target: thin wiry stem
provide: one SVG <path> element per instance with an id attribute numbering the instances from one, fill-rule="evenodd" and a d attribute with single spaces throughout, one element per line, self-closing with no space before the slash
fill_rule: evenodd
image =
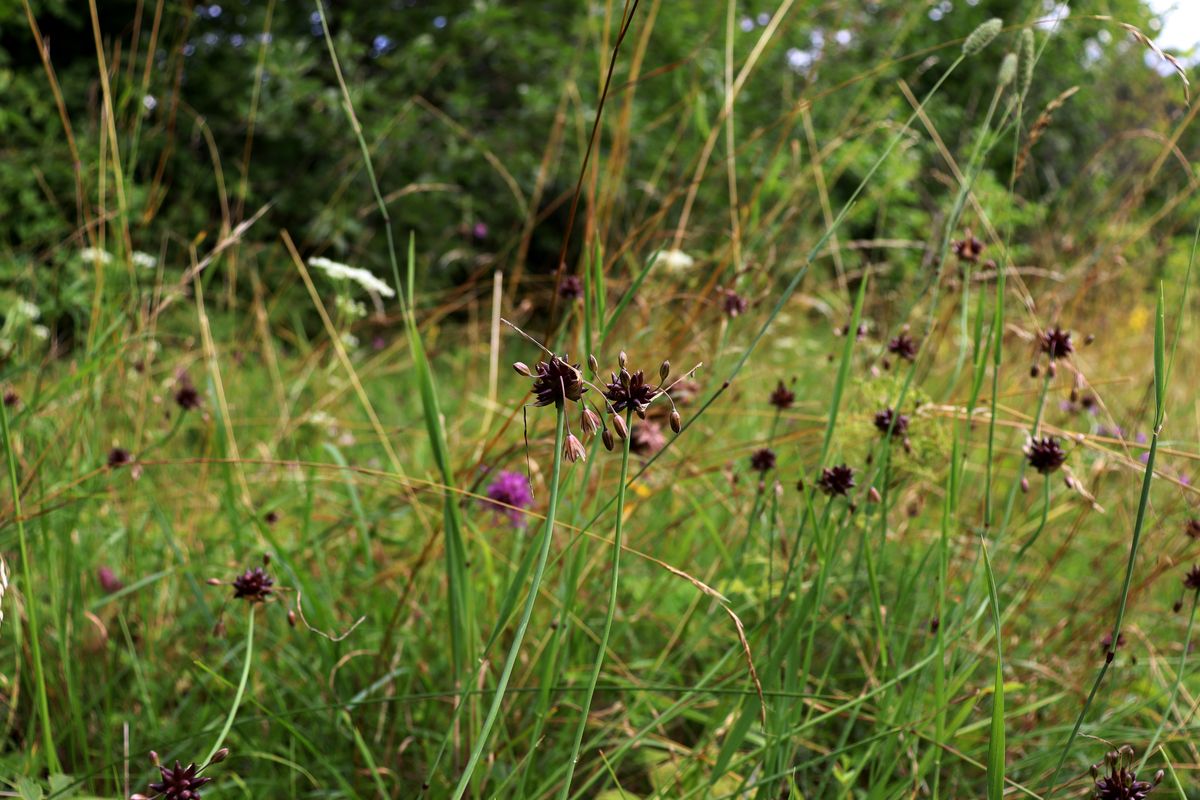
<path id="1" fill-rule="evenodd" d="M 617 605 L 620 561 L 623 536 L 624 509 L 631 441 L 628 435 L 623 441 L 620 481 L 618 489 L 615 526 L 612 550 L 609 594 L 605 620 L 594 665 L 583 703 L 581 716 L 576 732 L 564 782 L 559 796 L 563 800 L 569 796 L 570 789 L 597 684 L 598 684 L 609 642 Z M 627 428 L 632 425 L 632 412 L 626 409 Z"/>

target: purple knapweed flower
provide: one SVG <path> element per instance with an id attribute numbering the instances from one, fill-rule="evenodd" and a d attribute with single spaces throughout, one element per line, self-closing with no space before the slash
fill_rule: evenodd
<path id="1" fill-rule="evenodd" d="M 505 470 L 497 471 L 495 478 L 487 488 L 487 503 L 496 513 L 505 515 L 516 527 L 525 527 L 526 520 L 522 510 L 532 506 L 533 497 L 525 476 L 518 472 Z"/>

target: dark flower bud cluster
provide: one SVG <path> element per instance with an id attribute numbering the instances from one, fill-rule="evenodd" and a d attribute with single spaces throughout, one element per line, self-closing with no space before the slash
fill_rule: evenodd
<path id="1" fill-rule="evenodd" d="M 1025 448 L 1026 457 L 1029 465 L 1043 475 L 1047 475 L 1056 471 L 1065 463 L 1067 455 L 1056 437 L 1049 436 L 1038 438 L 1031 438 Z"/>
<path id="2" fill-rule="evenodd" d="M 952 243 L 952 247 L 955 254 L 960 260 L 972 263 L 977 263 L 984 250 L 984 244 L 973 235 L 970 229 L 966 229 L 963 240 L 957 240 Z"/>
<path id="3" fill-rule="evenodd" d="M 787 410 L 793 406 L 795 399 L 795 393 L 788 388 L 781 380 L 778 385 L 771 393 L 769 397 L 770 404 L 780 411 Z"/>
<path id="4" fill-rule="evenodd" d="M 201 407 L 201 398 L 199 393 L 187 373 L 181 371 L 176 378 L 176 385 L 174 399 L 179 408 L 184 411 L 196 410 Z"/>
<path id="5" fill-rule="evenodd" d="M 1091 766 L 1091 773 L 1095 781 L 1094 790 L 1095 800 L 1144 800 L 1162 780 L 1164 771 L 1160 770 L 1155 774 L 1153 781 L 1138 781 L 1135 771 L 1135 752 L 1128 744 L 1121 747 L 1106 754 L 1103 762 Z"/>
<path id="6" fill-rule="evenodd" d="M 765 473 L 776 467 L 776 454 L 771 448 L 762 448 L 751 454 L 750 461 L 752 469 L 761 473 Z"/>
<path id="7" fill-rule="evenodd" d="M 721 296 L 721 307 L 726 316 L 733 318 L 745 313 L 748 309 L 749 305 L 748 301 L 740 295 L 733 289 L 719 288 L 718 290 Z"/>
<path id="8" fill-rule="evenodd" d="M 1047 355 L 1051 362 L 1068 357 L 1074 352 L 1074 348 L 1069 331 L 1064 330 L 1056 324 L 1053 329 L 1048 329 L 1039 336 L 1039 344 L 1041 352 Z"/>
<path id="9" fill-rule="evenodd" d="M 914 360 L 918 351 L 918 343 L 905 331 L 901 331 L 897 336 L 890 340 L 887 346 L 887 351 L 891 354 L 899 358 L 910 362 Z"/>
<path id="10" fill-rule="evenodd" d="M 160 763 L 158 755 L 152 751 L 150 755 L 153 764 L 159 771 L 161 779 L 148 784 L 148 795 L 137 793 L 131 795 L 130 800 L 202 800 L 202 788 L 214 780 L 200 774 L 203 770 L 226 759 L 229 754 L 228 748 L 222 748 L 216 752 L 208 763 L 199 767 L 193 762 L 184 767 L 178 759 L 171 768 Z"/>
<path id="11" fill-rule="evenodd" d="M 854 477 L 854 470 L 847 465 L 843 464 L 823 469 L 817 483 L 818 488 L 828 496 L 847 496 L 849 492 L 856 484 Z"/>
<path id="12" fill-rule="evenodd" d="M 874 420 L 874 426 L 881 435 L 890 435 L 894 437 L 905 438 L 908 430 L 909 420 L 908 415 L 897 414 L 892 408 L 888 407 L 876 413 Z"/>

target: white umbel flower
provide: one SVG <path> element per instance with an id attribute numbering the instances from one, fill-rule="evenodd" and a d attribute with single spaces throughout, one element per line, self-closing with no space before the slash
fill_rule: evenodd
<path id="1" fill-rule="evenodd" d="M 131 255 L 131 260 L 134 266 L 145 269 L 153 269 L 157 267 L 158 261 L 157 257 L 141 251 L 136 251 Z"/>
<path id="2" fill-rule="evenodd" d="M 681 250 L 675 249 L 659 251 L 655 260 L 655 265 L 665 268 L 669 271 L 674 272 L 681 272 L 689 270 L 693 267 L 695 262 L 693 257 Z"/>
<path id="3" fill-rule="evenodd" d="M 375 293 L 383 297 L 393 297 L 395 293 L 391 287 L 368 270 L 354 267 L 322 257 L 312 257 L 307 262 L 309 266 L 319 269 L 331 278 L 338 280 L 347 280 L 357 284 L 368 291 Z"/>
<path id="4" fill-rule="evenodd" d="M 88 247 L 79 251 L 79 255 L 82 260 L 89 262 L 98 262 L 105 265 L 110 264 L 113 258 L 111 253 L 99 248 Z"/>

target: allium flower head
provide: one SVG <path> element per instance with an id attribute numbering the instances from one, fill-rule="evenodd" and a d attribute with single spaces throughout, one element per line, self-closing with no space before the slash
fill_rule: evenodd
<path id="1" fill-rule="evenodd" d="M 776 464 L 776 455 L 774 451 L 769 448 L 762 448 L 752 453 L 750 460 L 751 466 L 754 470 L 764 473 L 774 468 Z"/>
<path id="2" fill-rule="evenodd" d="M 775 408 L 781 411 L 790 408 L 794 403 L 795 395 L 781 380 L 775 390 L 770 394 L 769 401 Z"/>
<path id="3" fill-rule="evenodd" d="M 535 406 L 545 406 L 563 404 L 568 401 L 578 402 L 587 388 L 583 381 L 578 365 L 568 364 L 568 355 L 562 356 L 553 356 L 548 363 L 540 361 L 536 364 L 533 385 L 533 391 L 536 397 Z"/>
<path id="4" fill-rule="evenodd" d="M 1196 539 L 1200 539 L 1200 518 L 1190 518 L 1185 524 L 1184 532 L 1189 538 Z"/>
<path id="5" fill-rule="evenodd" d="M 1107 753 L 1103 762 L 1092 766 L 1092 774 L 1095 779 L 1094 796 L 1097 800 L 1144 800 L 1162 780 L 1163 774 L 1161 770 L 1155 775 L 1153 782 L 1138 781 L 1135 772 L 1135 754 L 1133 748 L 1128 745 L 1122 745 L 1119 749 Z"/>
<path id="6" fill-rule="evenodd" d="M 198 775 L 198 767 L 194 764 L 190 764 L 186 767 L 181 766 L 180 762 L 176 761 L 174 767 L 158 766 L 163 780 L 149 784 L 149 789 L 164 800 L 199 800 L 201 796 L 200 789 L 213 779 Z"/>
<path id="7" fill-rule="evenodd" d="M 847 465 L 843 464 L 823 469 L 817 483 L 822 492 L 830 496 L 846 496 L 856 484 L 854 478 L 854 470 Z"/>
<path id="8" fill-rule="evenodd" d="M 1031 438 L 1025 449 L 1028 464 L 1042 474 L 1047 475 L 1057 470 L 1065 463 L 1067 456 L 1056 437 L 1049 436 L 1038 438 Z"/>
<path id="9" fill-rule="evenodd" d="M 107 456 L 107 466 L 112 469 L 115 469 L 126 465 L 132 462 L 133 458 L 130 452 L 122 447 L 113 447 L 109 452 Z"/>
<path id="10" fill-rule="evenodd" d="M 1048 329 L 1040 335 L 1040 345 L 1042 352 L 1048 355 L 1051 361 L 1067 357 L 1072 353 L 1074 349 L 1069 331 L 1063 330 L 1057 325 L 1052 329 Z"/>
<path id="11" fill-rule="evenodd" d="M 531 507 L 533 503 L 533 497 L 525 476 L 518 472 L 505 470 L 500 470 L 486 490 L 488 504 L 496 513 L 505 515 L 516 527 L 524 527 L 526 518 L 522 511 Z"/>
<path id="12" fill-rule="evenodd" d="M 583 296 L 583 285 L 581 279 L 576 275 L 568 274 L 563 277 L 558 287 L 558 294 L 562 299 L 572 301 L 577 300 Z"/>
<path id="13" fill-rule="evenodd" d="M 897 414 L 889 407 L 876 413 L 874 420 L 874 427 L 882 434 L 887 435 L 890 429 L 892 436 L 903 437 L 907 434 L 909 419 L 907 415 Z"/>
<path id="14" fill-rule="evenodd" d="M 917 342 L 910 336 L 906 333 L 902 332 L 889 341 L 887 348 L 888 352 L 898 357 L 908 361 L 913 361 L 916 355 L 918 349 Z"/>
<path id="15" fill-rule="evenodd" d="M 249 602 L 254 603 L 265 602 L 272 592 L 274 581 L 266 572 L 263 567 L 254 567 L 245 571 L 233 580 L 234 599 L 244 599 Z"/>
<path id="16" fill-rule="evenodd" d="M 201 404 L 200 394 L 189 378 L 186 373 L 181 373 L 176 383 L 176 389 L 174 397 L 177 405 L 184 411 L 195 410 L 199 408 Z"/>
<path id="17" fill-rule="evenodd" d="M 658 394 L 660 390 L 648 383 L 642 369 L 630 374 L 623 366 L 619 374 L 611 374 L 611 380 L 604 388 L 605 397 L 614 412 L 620 414 L 628 408 L 644 418 L 646 409 Z"/>
<path id="18" fill-rule="evenodd" d="M 722 309 L 726 315 L 732 318 L 736 317 L 746 312 L 748 308 L 748 302 L 733 289 L 721 289 L 721 301 Z"/>
<path id="19" fill-rule="evenodd" d="M 956 255 L 959 259 L 973 263 L 977 262 L 984 249 L 984 244 L 973 236 L 972 232 L 968 229 L 965 233 L 964 238 L 953 242 L 953 249 Z"/>
<path id="20" fill-rule="evenodd" d="M 1194 565 L 1185 575 L 1183 582 L 1186 589 L 1193 590 L 1200 590 L 1200 565 Z"/>

